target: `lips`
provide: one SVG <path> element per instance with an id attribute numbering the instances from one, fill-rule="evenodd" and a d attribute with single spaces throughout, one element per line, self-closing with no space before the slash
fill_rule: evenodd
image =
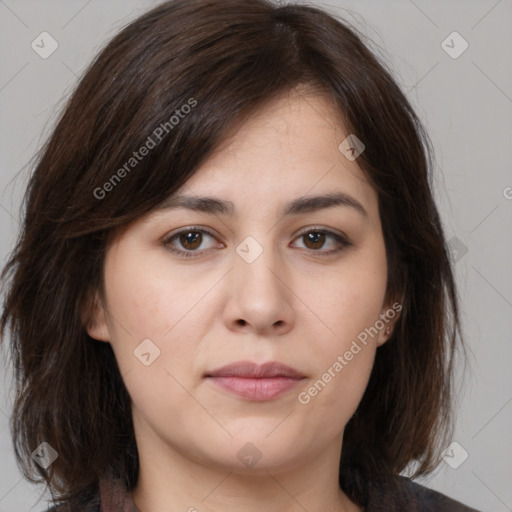
<path id="1" fill-rule="evenodd" d="M 305 376 L 297 370 L 289 366 L 276 362 L 270 362 L 260 365 L 247 361 L 242 361 L 227 365 L 206 374 L 205 377 L 216 387 L 247 400 L 262 401 L 274 399 L 296 387 Z"/>
<path id="2" fill-rule="evenodd" d="M 283 364 L 276 362 L 269 362 L 262 365 L 261 366 L 248 361 L 241 361 L 224 366 L 207 374 L 206 377 L 230 377 L 253 378 L 264 378 L 285 377 L 299 379 L 305 377 L 298 370 Z"/>

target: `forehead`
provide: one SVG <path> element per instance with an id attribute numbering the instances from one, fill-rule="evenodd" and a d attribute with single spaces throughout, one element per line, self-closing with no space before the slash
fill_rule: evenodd
<path id="1" fill-rule="evenodd" d="M 339 143 L 338 139 L 346 132 L 335 105 L 323 95 L 295 91 L 291 91 L 263 105 L 241 124 L 229 132 L 224 141 L 209 159 L 209 164 L 214 166 L 217 160 L 235 160 L 241 158 L 246 159 L 247 155 L 258 160 L 265 160 L 266 156 L 273 158 L 280 157 L 289 162 L 297 162 L 322 159 L 332 159 L 332 150 L 337 148 Z"/>
<path id="2" fill-rule="evenodd" d="M 285 203 L 302 196 L 341 192 L 349 194 L 365 205 L 371 216 L 377 215 L 377 195 L 367 180 L 357 161 L 350 161 L 339 149 L 340 144 L 349 135 L 334 104 L 325 96 L 300 92 L 291 92 L 268 103 L 234 130 L 229 135 L 186 183 L 171 197 L 184 194 L 218 196 L 237 204 L 245 204 L 264 199 L 266 205 Z"/>

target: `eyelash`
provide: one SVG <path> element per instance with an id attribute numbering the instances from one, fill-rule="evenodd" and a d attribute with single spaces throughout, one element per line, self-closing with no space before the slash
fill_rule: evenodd
<path id="1" fill-rule="evenodd" d="M 331 237 L 341 246 L 337 248 L 325 251 L 311 249 L 307 250 L 313 252 L 315 256 L 326 257 L 336 254 L 353 245 L 347 238 L 337 233 L 321 228 L 312 227 L 298 234 L 295 240 L 310 233 L 323 234 Z M 206 234 L 215 239 L 215 235 L 206 229 L 194 226 L 190 226 L 179 231 L 165 238 L 162 243 L 168 250 L 177 255 L 189 258 L 192 257 L 196 257 L 206 250 L 201 251 L 197 250 L 193 251 L 186 251 L 174 248 L 171 244 L 172 241 L 180 236 L 180 235 L 190 233 L 199 233 Z"/>

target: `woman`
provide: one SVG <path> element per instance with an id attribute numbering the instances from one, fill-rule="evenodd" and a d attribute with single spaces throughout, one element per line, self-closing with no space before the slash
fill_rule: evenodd
<path id="1" fill-rule="evenodd" d="M 99 54 L 80 82 L 42 153 L 27 190 L 23 230 L 3 275 L 8 284 L 1 327 L 10 330 L 18 392 L 11 423 L 15 452 L 29 480 L 47 482 L 58 511 L 264 510 L 269 511 L 459 511 L 472 509 L 398 475 L 409 468 L 414 476 L 432 472 L 450 438 L 452 354 L 461 342 L 456 290 L 439 215 L 431 193 L 429 144 L 420 122 L 401 91 L 352 28 L 316 8 L 296 5 L 277 7 L 264 0 L 167 1 L 130 24 Z"/>

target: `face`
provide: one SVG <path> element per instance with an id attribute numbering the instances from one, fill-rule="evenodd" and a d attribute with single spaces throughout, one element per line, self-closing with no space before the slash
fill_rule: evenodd
<path id="1" fill-rule="evenodd" d="M 131 399 L 137 443 L 156 453 L 179 454 L 199 463 L 214 464 L 244 471 L 255 462 L 261 469 L 284 469 L 341 446 L 344 427 L 357 408 L 368 381 L 377 347 L 386 341 L 392 305 L 384 303 L 387 280 L 386 254 L 379 215 L 377 194 L 367 182 L 356 162 L 346 158 L 338 147 L 348 135 L 334 115 L 333 107 L 321 97 L 294 94 L 275 101 L 245 123 L 188 181 L 164 206 L 130 225 L 109 247 L 104 264 L 105 294 L 87 330 L 92 337 L 111 344 Z M 215 201 L 198 201 L 205 196 Z"/>

